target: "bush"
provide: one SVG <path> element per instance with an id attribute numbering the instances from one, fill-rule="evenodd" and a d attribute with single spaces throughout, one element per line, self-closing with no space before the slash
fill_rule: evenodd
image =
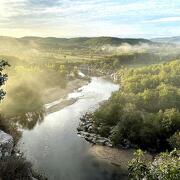
<path id="1" fill-rule="evenodd" d="M 162 153 L 156 157 L 153 161 L 154 162 L 148 162 L 148 164 L 146 158 L 145 160 L 144 152 L 140 150 L 139 150 L 135 152 L 135 158 L 132 159 L 129 163 L 129 168 L 128 166 L 129 171 L 129 175 L 131 179 L 136 180 L 146 179 L 147 180 L 179 180 L 180 178 L 180 164 L 179 157 L 180 159 L 179 152 L 176 150 L 175 150 L 170 153 Z"/>
<path id="2" fill-rule="evenodd" d="M 32 176 L 33 177 L 39 180 L 47 180 L 47 178 L 37 172 L 32 169 L 32 164 L 23 158 L 24 157 L 18 156 L 20 157 L 14 156 L 10 156 L 12 157 L 2 160 L 0 160 L 0 179 L 5 180 L 32 180 Z"/>
<path id="3" fill-rule="evenodd" d="M 168 139 L 169 142 L 173 149 L 174 148 L 180 149 L 180 131 L 177 132 L 172 136 Z"/>
<path id="4" fill-rule="evenodd" d="M 1 179 L 6 180 L 21 180 L 25 179 L 27 180 L 31 180 L 30 174 L 31 164 L 23 159 L 24 158 L 16 157 L 17 158 L 13 157 L 10 158 L 5 160 L 1 160 L 0 163 L 0 175 Z"/>
<path id="5" fill-rule="evenodd" d="M 130 163 L 129 161 L 128 171 L 129 169 L 129 174 L 130 178 L 136 180 L 140 180 L 144 178 L 145 177 L 149 176 L 148 167 L 147 168 L 147 163 L 145 163 L 145 159 L 144 152 L 139 149 L 140 150 L 138 150 L 134 153 L 135 157 L 135 158 L 132 159 Z"/>
<path id="6" fill-rule="evenodd" d="M 99 132 L 99 134 L 103 137 L 108 137 L 110 130 L 110 126 L 101 126 Z"/>

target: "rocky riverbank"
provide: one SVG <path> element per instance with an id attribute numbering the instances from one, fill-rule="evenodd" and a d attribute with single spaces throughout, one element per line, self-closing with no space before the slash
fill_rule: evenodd
<path id="1" fill-rule="evenodd" d="M 111 147 L 119 148 L 121 149 L 136 148 L 136 146 L 130 143 L 128 140 L 124 139 L 123 143 L 115 145 L 111 139 L 111 135 L 113 132 L 113 128 L 112 126 L 110 132 L 107 137 L 103 137 L 101 134 L 103 133 L 101 131 L 103 124 L 101 124 L 97 126 L 94 121 L 93 119 L 93 115 L 91 113 L 87 113 L 82 117 L 80 118 L 80 122 L 78 128 L 77 127 L 78 132 L 78 136 L 79 135 L 84 138 L 89 142 L 93 144 L 106 146 Z"/>
<path id="2" fill-rule="evenodd" d="M 78 128 L 77 127 L 78 133 L 78 135 L 83 138 L 87 141 L 93 144 L 91 145 L 94 145 L 90 148 L 90 152 L 88 152 L 97 158 L 110 164 L 114 165 L 118 168 L 120 168 L 127 172 L 128 163 L 134 156 L 134 152 L 136 151 L 137 147 L 129 142 L 126 138 L 122 144 L 115 145 L 112 141 L 111 138 L 111 133 L 106 137 L 102 137 L 100 134 L 100 129 L 101 123 L 99 126 L 95 125 L 92 113 L 87 113 L 82 117 L 80 118 L 80 122 Z M 145 157 L 148 161 L 152 161 L 153 157 L 150 153 L 146 153 Z"/>
<path id="3" fill-rule="evenodd" d="M 79 135 L 84 138 L 89 142 L 94 144 L 103 145 L 110 147 L 113 147 L 113 145 L 112 141 L 108 138 L 103 137 L 96 133 L 96 131 L 94 125 L 93 119 L 90 113 L 87 113 L 81 118 L 80 119 L 79 127 L 77 128 L 78 132 Z"/>

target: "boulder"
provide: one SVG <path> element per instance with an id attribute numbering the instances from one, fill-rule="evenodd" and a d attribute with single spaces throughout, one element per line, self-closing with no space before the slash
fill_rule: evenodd
<path id="1" fill-rule="evenodd" d="M 103 145 L 105 145 L 106 141 L 107 140 L 102 139 L 98 139 L 97 141 L 96 139 L 96 144 Z"/>
<path id="2" fill-rule="evenodd" d="M 90 127 L 89 125 L 88 132 L 92 132 L 93 129 L 91 125 Z"/>
<path id="3" fill-rule="evenodd" d="M 87 132 L 81 132 L 81 135 L 87 137 L 89 137 L 91 135 Z"/>
<path id="4" fill-rule="evenodd" d="M 11 156 L 11 155 L 13 148 L 14 144 L 13 137 L 10 135 L 0 130 L 0 158 L 7 157 Z"/>
<path id="5" fill-rule="evenodd" d="M 83 131 L 84 129 L 84 127 L 82 126 L 80 126 L 76 129 L 79 131 Z"/>
<path id="6" fill-rule="evenodd" d="M 110 142 L 105 142 L 105 145 L 109 147 L 113 147 L 113 144 Z"/>

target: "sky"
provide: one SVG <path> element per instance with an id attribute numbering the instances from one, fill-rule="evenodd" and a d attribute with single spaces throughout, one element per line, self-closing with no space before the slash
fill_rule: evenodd
<path id="1" fill-rule="evenodd" d="M 16 37 L 29 36 L 37 36 L 48 37 L 52 36 L 57 37 L 84 37 L 105 36 L 137 38 L 145 38 L 179 36 L 180 34 L 180 0 L 0 0 L 0 36 L 12 36 Z"/>

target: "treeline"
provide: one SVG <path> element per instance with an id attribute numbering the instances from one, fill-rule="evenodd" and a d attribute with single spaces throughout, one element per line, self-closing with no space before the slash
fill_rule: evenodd
<path id="1" fill-rule="evenodd" d="M 122 144 L 127 141 L 143 149 L 147 149 L 151 151 L 159 151 L 167 149 L 178 148 L 180 147 L 180 61 L 176 60 L 169 63 L 147 66 L 148 67 L 123 69 L 118 72 L 118 74 L 120 81 L 120 90 L 114 93 L 110 99 L 106 102 L 94 113 L 95 129 L 103 136 L 110 137 L 114 144 L 117 145 Z"/>
<path id="2" fill-rule="evenodd" d="M 106 56 L 96 61 L 90 61 L 86 63 L 93 69 L 98 69 L 106 74 L 109 73 L 113 73 L 113 72 L 118 70 L 118 69 L 127 67 L 128 66 L 135 66 L 147 64 L 157 63 L 161 61 L 162 61 L 162 57 L 160 55 L 156 55 L 152 53 L 142 52 L 139 52 L 135 53 L 129 53 L 117 55 Z"/>

